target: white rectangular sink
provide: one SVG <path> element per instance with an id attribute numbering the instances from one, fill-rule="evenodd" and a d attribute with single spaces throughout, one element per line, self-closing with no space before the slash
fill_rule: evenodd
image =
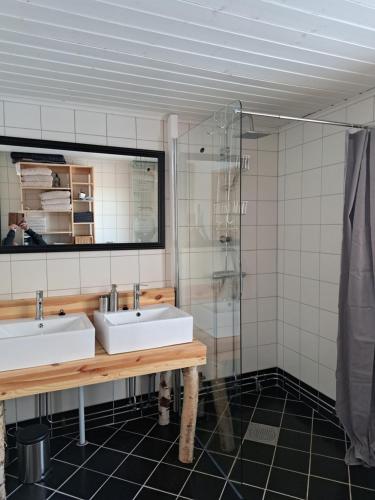
<path id="1" fill-rule="evenodd" d="M 38 366 L 95 357 L 95 328 L 84 313 L 61 316 L 49 316 L 42 320 L 29 319 L 5 320 L 0 320 L 0 372 L 3 371 Z"/>
<path id="2" fill-rule="evenodd" d="M 191 342 L 193 339 L 193 317 L 187 313 L 173 306 L 166 304 L 161 305 L 150 306 L 137 310 L 129 310 L 125 311 L 102 313 L 95 310 L 94 317 L 94 321 L 97 338 L 108 354 L 114 354 L 141 350 Z"/>

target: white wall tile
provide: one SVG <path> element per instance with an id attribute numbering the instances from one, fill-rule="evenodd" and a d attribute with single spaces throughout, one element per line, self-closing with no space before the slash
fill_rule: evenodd
<path id="1" fill-rule="evenodd" d="M 85 134 L 102 136 L 106 136 L 106 117 L 105 113 L 78 110 L 75 113 L 75 125 L 77 134 Z"/>
<path id="2" fill-rule="evenodd" d="M 328 311 L 321 309 L 319 315 L 320 319 L 319 326 L 319 335 L 336 343 L 338 331 L 338 314 L 333 312 Z"/>
<path id="3" fill-rule="evenodd" d="M 295 275 L 300 275 L 301 269 L 301 265 L 300 252 L 292 251 L 287 250 L 289 251 L 285 251 L 284 258 L 284 271 L 286 274 Z"/>
<path id="4" fill-rule="evenodd" d="M 300 337 L 300 351 L 302 355 L 315 361 L 318 361 L 319 355 L 319 338 L 318 336 L 305 331 L 301 330 Z"/>
<path id="5" fill-rule="evenodd" d="M 40 131 L 41 127 L 40 116 L 40 106 L 32 104 L 29 104 L 17 102 L 4 101 L 4 105 L 5 127 L 13 127 L 21 129 L 36 129 Z"/>
<path id="6" fill-rule="evenodd" d="M 318 369 L 319 365 L 315 362 L 305 357 L 301 356 L 300 361 L 300 376 L 302 381 L 314 388 L 318 388 Z"/>
<path id="7" fill-rule="evenodd" d="M 344 192 L 344 164 L 340 163 L 340 164 L 333 165 L 322 168 L 322 195 L 338 194 Z"/>
<path id="8" fill-rule="evenodd" d="M 320 251 L 326 253 L 332 253 L 339 254 L 341 253 L 342 237 L 342 225 L 321 225 L 321 236 Z"/>
<path id="9" fill-rule="evenodd" d="M 47 278 L 48 290 L 73 289 L 80 289 L 80 273 L 79 258 L 71 259 L 73 258 L 57 258 L 52 260 L 48 259 L 47 262 Z"/>
<path id="10" fill-rule="evenodd" d="M 329 165 L 339 163 L 344 161 L 345 157 L 345 135 L 342 131 L 341 133 L 331 135 L 323 138 L 323 152 L 322 165 Z"/>
<path id="11" fill-rule="evenodd" d="M 323 143 L 322 138 L 314 141 L 305 143 L 303 146 L 302 154 L 303 156 L 303 170 L 307 170 L 314 169 L 321 166 L 322 162 L 322 153 Z"/>
<path id="12" fill-rule="evenodd" d="M 291 300 L 299 301 L 300 299 L 300 278 L 296 276 L 285 275 L 284 278 L 284 297 Z"/>
<path id="13" fill-rule="evenodd" d="M 374 98 L 370 97 L 359 102 L 348 106 L 346 119 L 352 123 L 359 123 L 363 124 L 371 122 L 374 120 Z"/>
<path id="14" fill-rule="evenodd" d="M 7 261 L 0 261 L 0 277 L 1 275 L 0 284 L 0 294 L 9 294 L 12 292 L 11 285 L 11 269 L 10 262 L 9 260 Z M 4 298 L 2 299 L 0 297 L 0 300 L 5 300 Z"/>
<path id="15" fill-rule="evenodd" d="M 336 343 L 321 337 L 319 341 L 319 363 L 331 369 L 332 370 L 336 370 L 337 358 L 337 348 Z"/>
<path id="16" fill-rule="evenodd" d="M 135 117 L 130 117 L 122 115 L 107 114 L 107 134 L 112 137 L 123 138 L 136 139 L 136 124 Z"/>
<path id="17" fill-rule="evenodd" d="M 258 176 L 258 200 L 277 200 L 277 177 L 272 177 Z"/>
<path id="18" fill-rule="evenodd" d="M 320 308 L 333 312 L 337 312 L 338 308 L 338 295 L 339 289 L 338 285 L 324 282 L 320 282 Z"/>
<path id="19" fill-rule="evenodd" d="M 286 150 L 286 156 L 285 160 L 286 164 L 285 167 L 286 173 L 291 173 L 298 172 L 302 170 L 302 146 L 298 146 L 293 148 L 289 149 Z"/>
<path id="20" fill-rule="evenodd" d="M 324 394 L 333 399 L 336 399 L 336 380 L 335 371 L 328 368 L 322 365 L 319 365 L 319 385 L 318 389 Z"/>
<path id="21" fill-rule="evenodd" d="M 300 199 L 295 199 L 291 200 L 286 200 L 285 203 L 284 219 L 284 223 L 288 225 L 291 224 L 299 224 L 301 223 L 302 211 L 302 200 Z"/>
<path id="22" fill-rule="evenodd" d="M 301 280 L 301 302 L 304 304 L 314 306 L 316 307 L 319 306 L 319 281 L 303 278 Z"/>
<path id="23" fill-rule="evenodd" d="M 86 288 L 90 287 L 107 286 L 109 287 L 110 283 L 110 257 L 91 257 L 89 258 L 85 257 L 80 259 L 81 281 L 81 286 Z"/>
<path id="24" fill-rule="evenodd" d="M 339 283 L 340 275 L 341 256 L 334 254 L 328 254 L 320 253 L 320 279 L 324 281 L 335 283 Z"/>
<path id="25" fill-rule="evenodd" d="M 11 268 L 12 290 L 13 294 L 29 292 L 35 293 L 36 290 L 47 290 L 46 258 L 42 260 L 39 260 L 11 261 Z"/>
<path id="26" fill-rule="evenodd" d="M 301 329 L 314 334 L 319 334 L 320 324 L 319 322 L 320 318 L 320 311 L 318 308 L 303 304 L 300 304 L 300 323 Z"/>
<path id="27" fill-rule="evenodd" d="M 302 144 L 303 140 L 303 126 L 304 125 L 300 124 L 293 127 L 292 127 L 286 131 L 286 138 L 285 142 L 286 148 L 289 148 Z"/>
<path id="28" fill-rule="evenodd" d="M 301 197 L 301 182 L 302 174 L 300 173 L 296 173 L 294 174 L 290 174 L 285 176 L 285 200 L 299 198 Z"/>
<path id="29" fill-rule="evenodd" d="M 137 140 L 161 141 L 163 141 L 163 122 L 159 120 L 136 118 L 136 122 Z"/>
<path id="30" fill-rule="evenodd" d="M 138 256 L 128 256 L 124 255 L 122 256 L 111 256 L 110 268 L 111 270 L 111 283 L 115 283 L 120 285 L 129 284 L 133 284 L 141 281 L 140 277 L 139 268 L 139 260 Z"/>
<path id="31" fill-rule="evenodd" d="M 41 109 L 41 127 L 43 130 L 75 133 L 74 113 L 73 109 L 64 108 L 60 107 L 42 106 Z"/>
<path id="32" fill-rule="evenodd" d="M 147 256 L 143 255 L 140 256 L 140 280 L 143 282 L 162 282 L 165 278 L 165 258 L 163 254 L 158 255 L 151 255 Z"/>
<path id="33" fill-rule="evenodd" d="M 317 168 L 312 170 L 304 171 L 302 175 L 302 197 L 308 197 L 319 196 L 321 193 L 321 169 Z"/>
<path id="34" fill-rule="evenodd" d="M 301 277 L 313 279 L 319 279 L 320 274 L 319 273 L 319 254 L 311 252 L 301 252 Z"/>
<path id="35" fill-rule="evenodd" d="M 306 226 L 302 226 L 301 246 L 302 251 L 319 252 L 320 248 L 320 226 L 316 225 L 310 225 Z"/>
<path id="36" fill-rule="evenodd" d="M 276 356 L 276 344 L 271 344 L 265 345 L 258 346 L 258 370 L 264 369 L 271 368 L 275 366 L 277 361 Z"/>
<path id="37" fill-rule="evenodd" d="M 322 196 L 322 202 L 321 217 L 322 223 L 327 224 L 341 224 L 343 216 L 343 195 L 333 195 L 331 196 Z"/>
<path id="38" fill-rule="evenodd" d="M 310 198 L 306 198 L 302 199 L 302 224 L 307 225 L 316 225 L 320 223 L 321 209 L 320 197 L 312 197 Z"/>

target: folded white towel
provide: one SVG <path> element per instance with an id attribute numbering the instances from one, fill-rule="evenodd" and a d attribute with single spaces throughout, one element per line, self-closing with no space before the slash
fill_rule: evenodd
<path id="1" fill-rule="evenodd" d="M 41 204 L 44 205 L 64 204 L 70 204 L 70 198 L 55 198 L 57 199 L 53 199 L 41 200 Z"/>
<path id="2" fill-rule="evenodd" d="M 41 193 L 39 194 L 41 200 L 58 199 L 56 198 L 62 199 L 66 198 L 70 199 L 70 191 L 64 191 L 54 190 L 56 191 L 52 191 Z"/>
<path id="3" fill-rule="evenodd" d="M 52 187 L 52 178 L 51 181 L 30 181 L 22 182 L 22 186 L 25 187 L 33 187 L 48 188 Z"/>
<path id="4" fill-rule="evenodd" d="M 33 168 L 21 168 L 21 174 L 24 175 L 34 175 L 51 176 L 52 174 L 52 170 L 48 168 L 40 167 L 37 167 Z"/>
<path id="5" fill-rule="evenodd" d="M 36 175 L 22 175 L 22 182 L 28 182 L 26 181 L 36 182 L 40 181 L 45 182 L 52 180 L 53 180 L 52 176 Z"/>
<path id="6" fill-rule="evenodd" d="M 56 205 L 42 206 L 42 209 L 46 211 L 56 211 L 60 212 L 71 211 L 71 205 L 67 205 L 61 204 L 63 205 Z"/>

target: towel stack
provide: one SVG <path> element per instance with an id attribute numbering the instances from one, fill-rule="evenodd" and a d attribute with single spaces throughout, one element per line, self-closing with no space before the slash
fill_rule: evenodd
<path id="1" fill-rule="evenodd" d="M 24 187 L 46 187 L 44 188 L 52 187 L 53 180 L 52 171 L 51 169 L 42 167 L 36 167 L 32 168 L 21 168 L 21 182 Z"/>
<path id="2" fill-rule="evenodd" d="M 70 195 L 70 191 L 60 191 L 52 191 L 41 193 L 40 196 L 42 209 L 48 211 L 71 211 L 72 206 L 71 205 Z"/>

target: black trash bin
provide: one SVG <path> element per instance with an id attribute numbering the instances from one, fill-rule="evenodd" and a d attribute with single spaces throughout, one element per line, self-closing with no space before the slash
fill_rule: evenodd
<path id="1" fill-rule="evenodd" d="M 42 480 L 48 471 L 50 466 L 50 439 L 48 426 L 43 424 L 33 424 L 17 431 L 16 437 L 18 454 L 18 465 L 19 479 L 22 483 L 29 484 L 37 482 Z"/>

